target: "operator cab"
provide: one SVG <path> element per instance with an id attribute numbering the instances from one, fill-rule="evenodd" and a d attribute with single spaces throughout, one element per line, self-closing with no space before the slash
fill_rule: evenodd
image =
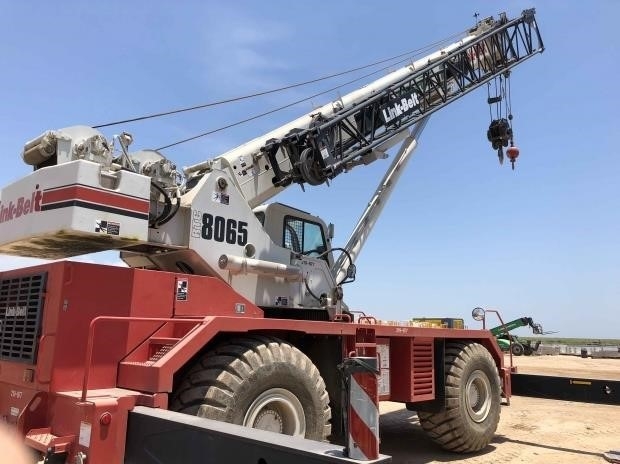
<path id="1" fill-rule="evenodd" d="M 275 244 L 289 249 L 294 252 L 313 258 L 324 259 L 330 268 L 333 264 L 333 257 L 331 249 L 331 240 L 333 236 L 333 225 L 328 227 L 322 219 L 304 211 L 277 202 L 256 207 L 253 211 L 267 233 Z"/>

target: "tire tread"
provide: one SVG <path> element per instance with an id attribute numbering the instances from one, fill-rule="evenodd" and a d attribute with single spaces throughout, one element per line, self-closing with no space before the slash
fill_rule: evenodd
<path id="1" fill-rule="evenodd" d="M 331 434 L 331 409 L 329 405 L 329 398 L 324 381 L 314 363 L 296 347 L 278 338 L 264 335 L 253 336 L 232 339 L 208 352 L 189 370 L 173 395 L 170 404 L 171 409 L 217 420 L 230 421 L 232 410 L 236 408 L 234 397 L 236 392 L 243 388 L 254 371 L 264 365 L 286 364 L 291 371 L 302 371 L 318 395 L 320 406 L 316 416 L 323 422 L 322 430 L 307 438 L 323 440 Z"/>
<path id="2" fill-rule="evenodd" d="M 501 388 L 499 376 L 495 367 L 495 363 L 489 352 L 480 344 L 473 342 L 447 342 L 445 350 L 446 382 L 445 394 L 446 406 L 443 411 L 432 413 L 419 411 L 418 416 L 422 427 L 429 437 L 445 449 L 456 452 L 467 453 L 478 451 L 487 446 L 493 437 L 499 418 L 499 408 Z M 488 424 L 482 433 L 471 429 L 461 409 L 461 391 L 466 381 L 463 376 L 468 364 L 474 360 L 489 363 L 495 373 L 490 379 L 491 385 L 491 394 L 497 394 L 497 408 L 493 406 L 490 415 L 487 419 Z M 496 415 L 493 409 L 497 409 Z"/>

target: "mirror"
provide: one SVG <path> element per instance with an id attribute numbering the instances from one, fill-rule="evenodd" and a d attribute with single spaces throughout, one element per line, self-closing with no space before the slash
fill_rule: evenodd
<path id="1" fill-rule="evenodd" d="M 484 319 L 485 315 L 485 311 L 484 309 L 480 307 L 477 307 L 472 310 L 472 315 L 473 319 L 477 321 L 481 321 Z"/>

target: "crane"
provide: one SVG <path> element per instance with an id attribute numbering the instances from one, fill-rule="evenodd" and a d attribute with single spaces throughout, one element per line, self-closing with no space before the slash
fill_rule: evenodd
<path id="1" fill-rule="evenodd" d="M 544 50 L 533 8 L 510 20 L 504 15 L 479 21 L 461 40 L 415 61 L 263 135 L 211 159 L 181 169 L 157 150 L 130 151 L 134 137 L 124 132 L 109 139 L 93 127 L 77 126 L 47 131 L 25 144 L 21 157 L 34 171 L 0 190 L 0 253 L 58 260 L 104 250 L 118 250 L 128 269 L 63 261 L 0 273 L 0 390 L 18 393 L 0 397 L 0 413 L 18 425 L 30 446 L 50 455 L 89 455 L 89 462 L 121 462 L 127 411 L 145 405 L 321 441 L 343 426 L 341 387 L 336 369 L 350 353 L 381 360 L 378 398 L 402 402 L 417 409 L 423 427 L 443 448 L 464 452 L 478 451 L 489 443 L 499 420 L 499 397 L 510 376 L 489 331 L 395 327 L 353 320 L 344 301 L 343 284 L 355 280 L 355 260 L 404 170 L 431 115 Z M 381 160 L 400 145 L 344 248 L 333 247 L 333 228 L 316 216 L 280 203 L 265 203 L 290 186 L 324 185 L 343 173 Z M 450 361 L 457 357 L 479 368 L 471 379 Z M 453 411 L 452 394 L 466 399 L 467 409 Z M 458 391 L 447 388 L 444 374 L 458 379 Z M 397 356 L 407 362 L 389 364 Z"/>

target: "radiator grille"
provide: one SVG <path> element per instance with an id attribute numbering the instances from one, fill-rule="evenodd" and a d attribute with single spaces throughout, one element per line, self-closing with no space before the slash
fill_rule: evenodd
<path id="1" fill-rule="evenodd" d="M 40 332 L 41 318 L 47 273 L 41 273 L 32 275 L 4 279 L 0 279 L 0 360 L 6 360 L 23 362 L 35 365 Z"/>

